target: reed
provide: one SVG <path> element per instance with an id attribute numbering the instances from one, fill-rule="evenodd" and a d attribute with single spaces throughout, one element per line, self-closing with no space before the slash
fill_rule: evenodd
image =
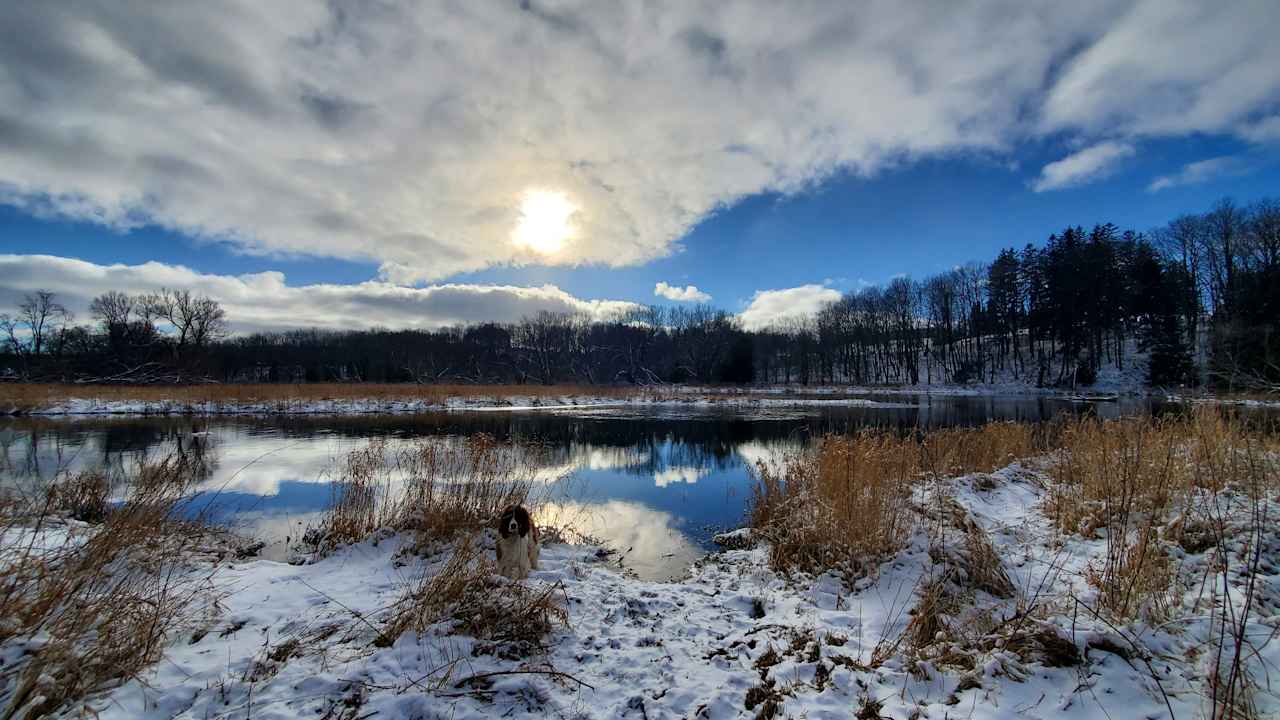
<path id="1" fill-rule="evenodd" d="M 824 437 L 813 450 L 790 459 L 781 469 L 760 465 L 749 508 L 749 525 L 770 544 L 772 564 L 776 567 L 818 571 L 837 566 L 857 575 L 898 549 L 913 526 L 912 492 L 922 480 L 978 471 L 989 472 L 1037 449 L 1040 436 L 1034 427 L 1012 423 L 993 423 L 978 428 L 904 434 L 872 429 L 849 435 Z"/>
<path id="2" fill-rule="evenodd" d="M 419 544 L 451 537 L 459 532 L 474 532 L 488 526 L 510 504 L 530 504 L 531 491 L 538 485 L 545 462 L 545 450 L 534 444 L 501 442 L 486 434 L 473 434 L 464 439 L 445 437 L 422 438 L 395 448 L 385 440 L 376 440 L 348 454 L 338 465 L 334 486 L 334 500 L 321 523 L 320 534 L 327 549 L 363 540 L 381 530 L 416 533 Z"/>
<path id="3" fill-rule="evenodd" d="M 346 383 L 280 384 L 121 385 L 89 385 L 34 383 L 8 383 L 0 387 L 0 411 L 19 413 L 33 412 L 73 399 L 89 399 L 101 402 L 145 402 L 180 406 L 201 407 L 211 410 L 246 405 L 264 406 L 281 411 L 298 409 L 305 404 L 326 401 L 417 402 L 442 405 L 453 399 L 462 398 L 503 401 L 513 398 L 557 399 L 568 396 L 626 398 L 651 394 L 659 390 L 622 386 L 592 385 L 477 385 Z"/>
<path id="4" fill-rule="evenodd" d="M 569 617 L 560 600 L 564 590 L 561 584 L 530 584 L 507 581 L 497 576 L 495 567 L 475 535 L 461 535 L 454 544 L 446 560 L 437 570 L 422 573 L 405 586 L 399 599 L 383 612 L 381 632 L 374 642 L 381 646 L 391 645 L 403 632 L 412 631 L 421 634 L 434 626 L 443 625 L 449 630 L 500 646 L 495 652 L 515 653 L 523 657 L 543 648 L 543 640 L 557 625 L 566 625 Z"/>
<path id="5" fill-rule="evenodd" d="M 198 528 L 178 517 L 190 483 L 188 469 L 181 463 L 164 460 L 143 467 L 124 502 L 107 503 L 105 478 L 92 472 L 61 478 L 41 499 L 6 503 L 0 539 L 0 648 L 5 656 L 19 659 L 0 670 L 0 717 L 38 717 L 82 703 L 82 712 L 93 712 L 86 703 L 96 692 L 136 677 L 159 659 L 165 643 L 203 592 L 191 579 L 183 555 L 198 542 Z M 88 527 L 67 521 L 67 516 L 95 522 Z"/>

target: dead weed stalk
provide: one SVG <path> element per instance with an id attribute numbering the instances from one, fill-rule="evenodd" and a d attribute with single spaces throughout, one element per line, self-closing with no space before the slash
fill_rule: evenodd
<path id="1" fill-rule="evenodd" d="M 35 507 L 22 507 L 22 522 L 6 522 L 0 553 L 0 650 L 17 661 L 0 668 L 0 718 L 35 718 L 88 701 L 94 693 L 137 677 L 160 657 L 165 642 L 207 588 L 192 577 L 183 553 L 201 541 L 192 523 L 179 517 L 190 486 L 188 473 L 180 462 L 165 460 L 141 467 L 123 502 L 108 504 L 102 476 L 85 473 L 61 479 Z M 75 522 L 76 518 L 98 521 L 88 526 Z"/>

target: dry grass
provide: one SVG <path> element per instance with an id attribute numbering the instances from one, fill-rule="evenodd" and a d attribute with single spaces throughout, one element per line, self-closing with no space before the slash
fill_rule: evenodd
<path id="1" fill-rule="evenodd" d="M 49 500 L 54 511 L 82 522 L 100 523 L 105 520 L 110 510 L 109 497 L 111 490 L 111 483 L 105 472 L 99 469 L 82 471 L 64 478 L 49 488 Z"/>
<path id="2" fill-rule="evenodd" d="M 191 478 L 181 463 L 164 461 L 143 467 L 125 502 L 108 506 L 101 476 L 84 474 L 62 479 L 36 507 L 9 505 L 0 546 L 0 648 L 19 661 L 0 669 L 0 717 L 36 717 L 86 701 L 96 691 L 136 677 L 159 658 L 166 638 L 180 623 L 200 591 L 188 576 L 182 556 L 198 540 L 190 523 L 177 519 Z M 67 525 L 65 511 L 101 521 L 90 527 Z"/>
<path id="3" fill-rule="evenodd" d="M 515 397 L 553 399 L 568 396 L 626 398 L 651 394 L 656 390 L 626 386 L 536 385 L 433 385 L 360 383 L 260 384 L 145 385 L 141 386 L 10 383 L 3 386 L 5 403 L 18 412 L 30 412 L 75 398 L 90 398 L 105 402 L 165 402 L 186 405 L 209 404 L 213 406 L 228 405 L 263 404 L 286 410 L 303 403 L 318 401 L 415 401 L 441 405 L 452 398 L 478 398 L 499 401 Z"/>
<path id="4" fill-rule="evenodd" d="M 919 436 L 922 468 L 938 478 L 976 472 L 991 472 L 1022 458 L 1039 452 L 1051 442 L 1050 438 L 1057 433 L 1054 425 L 1010 422 L 994 422 L 975 428 L 953 428 L 936 430 Z"/>
<path id="5" fill-rule="evenodd" d="M 422 635 L 431 627 L 444 623 L 450 630 L 487 642 L 490 651 L 498 654 L 526 657 L 543 647 L 542 642 L 555 626 L 567 624 L 568 615 L 560 601 L 564 591 L 560 583 L 536 585 L 506 581 L 496 575 L 496 569 L 475 536 L 463 535 L 455 544 L 443 566 L 433 572 L 426 572 L 407 586 L 399 599 L 385 611 L 379 636 L 375 640 L 376 645 L 389 646 L 403 633 L 411 630 Z"/>
<path id="6" fill-rule="evenodd" d="M 1008 652 L 1022 662 L 1067 667 L 1087 660 L 1050 618 L 1061 609 L 1059 595 L 1042 596 L 1043 582 L 1031 598 L 1019 594 L 989 537 L 936 479 L 963 473 L 993 471 L 1021 457 L 1038 456 L 1032 481 L 1044 483 L 1043 512 L 1059 532 L 1103 539 L 1096 561 L 1084 575 L 1097 590 L 1096 601 L 1073 598 L 1073 607 L 1115 630 L 1140 617 L 1147 625 L 1177 618 L 1208 619 L 1205 645 L 1211 655 L 1203 692 L 1212 717 L 1255 717 L 1253 699 L 1265 676 L 1261 650 L 1276 634 L 1257 618 L 1275 605 L 1257 579 L 1272 568 L 1280 539 L 1274 529 L 1274 508 L 1280 486 L 1280 446 L 1274 428 L 1218 407 L 1202 407 L 1177 415 L 1104 421 L 1081 417 L 1037 426 L 998 425 L 909 436 L 874 431 L 828 438 L 778 472 L 762 465 L 751 508 L 751 525 L 772 544 L 770 561 L 778 569 L 859 571 L 901 549 L 910 531 L 926 531 L 934 569 L 920 580 L 910 618 L 900 635 L 877 646 L 872 663 L 902 651 L 915 667 L 955 667 L 970 671 L 983 653 Z M 1104 644 L 1095 648 L 1137 661 L 1144 650 Z M 1014 664 L 1004 668 L 1015 679 L 1027 671 Z"/>
<path id="7" fill-rule="evenodd" d="M 362 540 L 381 530 L 417 532 L 420 544 L 449 537 L 460 531 L 476 531 L 488 526 L 509 504 L 529 504 L 531 491 L 537 481 L 543 450 L 535 445 L 500 442 L 485 434 L 473 434 L 462 440 L 446 437 L 421 438 L 399 449 L 392 449 L 385 440 L 376 440 L 348 454 L 339 465 L 334 480 L 334 501 L 321 523 L 320 532 L 325 550 Z"/>
<path id="8" fill-rule="evenodd" d="M 1227 490 L 1260 496 L 1277 485 L 1275 439 L 1246 427 L 1239 419 L 1212 407 L 1201 407 L 1188 415 L 1103 421 L 1083 418 L 1062 430 L 1060 451 L 1049 469 L 1051 480 L 1045 511 L 1061 531 L 1091 537 L 1101 534 L 1107 542 L 1105 559 L 1088 577 L 1100 592 L 1100 606 L 1117 618 L 1129 618 L 1139 613 L 1159 618 L 1169 612 L 1169 589 L 1176 573 L 1168 548 L 1175 544 L 1188 551 L 1201 552 L 1215 544 L 1211 521 L 1204 511 L 1218 506 L 1218 497 Z"/>
<path id="9" fill-rule="evenodd" d="M 1207 613 L 1210 629 L 1211 669 L 1204 681 L 1208 715 L 1217 718 L 1256 718 L 1253 696 L 1267 670 L 1257 659 L 1275 632 L 1257 625 L 1261 595 L 1256 579 L 1274 552 L 1274 518 L 1267 517 L 1280 482 L 1280 445 L 1266 427 L 1249 424 L 1238 415 L 1212 407 L 1201 407 L 1186 415 L 1156 420 L 1081 421 L 1063 433 L 1062 449 L 1049 471 L 1052 479 L 1046 511 L 1064 532 L 1094 536 L 1101 532 L 1106 540 L 1105 557 L 1087 576 L 1098 591 L 1098 610 L 1122 621 L 1135 616 L 1158 620 L 1177 613 Z M 1199 576 L 1181 580 L 1199 588 L 1193 601 L 1184 601 L 1174 554 L 1208 555 Z"/>
<path id="10" fill-rule="evenodd" d="M 946 430 L 905 436 L 893 432 L 868 430 L 847 436 L 827 436 L 810 452 L 789 460 L 781 473 L 762 464 L 750 504 L 749 523 L 759 535 L 771 542 L 771 563 L 777 568 L 819 571 L 837 566 L 856 575 L 898 549 L 910 530 L 914 517 L 911 502 L 912 491 L 923 480 L 974 471 L 991 471 L 1035 450 L 1038 429 L 1014 423 L 993 423 L 979 428 Z"/>
<path id="11" fill-rule="evenodd" d="M 447 561 L 408 583 L 397 601 L 383 611 L 374 644 L 387 647 L 408 631 L 422 633 L 439 624 L 482 641 L 481 649 L 518 659 L 537 649 L 555 624 L 567 623 L 567 615 L 558 599 L 564 589 L 558 584 L 533 586 L 496 577 L 496 568 L 484 548 L 484 532 L 507 506 L 517 503 L 537 507 L 530 496 L 544 474 L 546 448 L 532 444 L 501 442 L 481 433 L 463 439 L 437 436 L 419 439 L 395 449 L 386 440 L 376 440 L 348 454 L 335 469 L 335 499 L 318 529 L 320 550 L 329 550 L 387 532 L 410 532 L 416 537 L 415 550 L 425 556 L 435 555 L 451 540 Z M 431 681 L 442 685 L 449 680 L 456 660 L 446 660 Z"/>

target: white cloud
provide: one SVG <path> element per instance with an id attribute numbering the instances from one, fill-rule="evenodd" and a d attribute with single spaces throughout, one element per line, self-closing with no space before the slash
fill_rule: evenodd
<path id="1" fill-rule="evenodd" d="M 663 281 L 659 281 L 654 287 L 654 295 L 673 301 L 682 302 L 708 302 L 712 300 L 712 295 L 701 291 L 694 285 L 689 285 L 685 287 L 673 286 Z"/>
<path id="2" fill-rule="evenodd" d="M 681 573 L 706 552 L 697 547 L 681 529 L 680 519 L 667 512 L 653 509 L 636 502 L 613 499 L 598 503 L 564 502 L 545 502 L 538 506 L 538 523 L 571 529 L 621 551 L 625 566 L 639 573 L 642 578 L 664 580 Z"/>
<path id="3" fill-rule="evenodd" d="M 666 255 L 695 223 L 739 198 L 764 191 L 795 192 L 841 169 L 868 175 L 890 162 L 965 149 L 1004 153 L 1024 139 L 1061 132 L 1116 138 L 1234 129 L 1278 99 L 1280 52 L 1273 30 L 1280 7 L 1270 0 L 1218 3 L 1148 0 L 1137 3 L 986 0 L 942 7 L 932 3 L 600 3 L 572 0 L 489 3 L 343 3 L 232 0 L 216 3 L 15 3 L 6 8 L 0 57 L 0 202 L 125 227 L 149 221 L 261 253 L 296 253 L 377 261 L 390 282 L 428 281 L 496 264 L 542 261 L 536 250 L 512 242 L 522 199 L 531 189 L 562 193 L 568 207 L 565 247 L 548 262 L 627 265 Z"/>
<path id="4" fill-rule="evenodd" d="M 673 466 L 654 473 L 654 482 L 656 487 L 663 488 L 676 483 L 695 484 L 698 479 L 710 473 L 707 468 L 691 466 Z"/>
<path id="5" fill-rule="evenodd" d="M 1238 133 L 1241 137 L 1256 143 L 1267 143 L 1280 141 L 1280 116 L 1272 116 L 1253 123 L 1244 125 L 1239 128 Z"/>
<path id="6" fill-rule="evenodd" d="M 1162 136 L 1201 132 L 1229 132 L 1245 119 L 1271 106 L 1280 90 L 1280 44 L 1274 43 L 1274 28 L 1280 8 L 1273 0 L 1236 0 L 1224 3 L 1212 3 L 1199 0 L 1140 0 L 1134 3 L 1113 2 L 1099 3 L 1103 17 L 1074 42 L 1084 40 L 1083 49 L 1064 63 L 1044 102 L 1040 130 L 1048 132 L 1067 130 L 1135 136 Z"/>
<path id="7" fill-rule="evenodd" d="M 1174 174 L 1158 177 L 1148 185 L 1148 192 L 1157 192 L 1161 190 L 1205 182 L 1216 177 L 1240 172 L 1244 168 L 1244 163 L 1240 158 L 1233 156 L 1220 156 L 1186 164 L 1180 171 Z"/>
<path id="8" fill-rule="evenodd" d="M 51 255 L 0 255 L 0 312 L 11 312 L 23 294 L 39 288 L 49 289 L 84 321 L 89 300 L 105 291 L 146 292 L 165 287 L 187 289 L 216 298 L 224 307 L 234 330 L 247 331 L 307 327 L 334 329 L 366 329 L 374 325 L 395 328 L 429 328 L 483 321 L 510 322 L 541 311 L 580 313 L 597 319 L 615 317 L 638 306 L 624 301 L 579 299 L 553 285 L 530 287 L 492 285 L 446 284 L 412 289 L 378 281 L 344 285 L 325 284 L 288 286 L 282 273 L 267 272 L 235 276 L 201 274 L 184 267 L 152 262 L 139 265 L 100 265 Z"/>
<path id="9" fill-rule="evenodd" d="M 1136 152 L 1130 144 L 1109 141 L 1097 144 L 1074 153 L 1062 159 L 1045 165 L 1039 177 L 1031 184 L 1035 192 L 1063 189 L 1084 184 L 1104 177 L 1109 174 L 1120 160 L 1133 156 Z"/>
<path id="10" fill-rule="evenodd" d="M 809 318 L 813 316 L 825 305 L 837 300 L 842 296 L 839 291 L 816 284 L 810 284 L 792 288 L 755 292 L 747 308 L 738 316 L 747 330 L 758 330 L 791 320 Z"/>

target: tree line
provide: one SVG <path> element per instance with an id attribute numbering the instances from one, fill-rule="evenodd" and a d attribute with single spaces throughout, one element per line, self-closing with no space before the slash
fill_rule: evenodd
<path id="1" fill-rule="evenodd" d="M 849 293 L 810 316 L 748 331 L 734 315 L 710 306 L 642 307 L 609 321 L 543 312 L 514 323 L 486 323 L 435 330 L 354 329 L 347 331 L 299 330 L 230 335 L 225 313 L 215 300 L 176 289 L 138 296 L 112 291 L 92 300 L 91 323 L 78 324 L 51 292 L 28 294 L 14 315 L 0 316 L 5 345 L 0 372 L 10 379 L 123 382 L 179 382 L 201 379 L 224 382 L 619 383 L 642 385 L 665 383 L 885 384 L 1015 382 L 1047 386 L 1090 386 L 1105 372 L 1135 374 L 1142 359 L 1147 384 L 1165 387 L 1208 383 L 1229 389 L 1275 391 L 1280 385 L 1280 203 L 1267 199 L 1242 207 L 1223 199 L 1205 213 L 1182 216 L 1144 235 L 1108 224 L 1065 227 L 1042 244 L 1003 249 L 990 263 L 973 263 L 918 280 L 906 277 Z"/>

